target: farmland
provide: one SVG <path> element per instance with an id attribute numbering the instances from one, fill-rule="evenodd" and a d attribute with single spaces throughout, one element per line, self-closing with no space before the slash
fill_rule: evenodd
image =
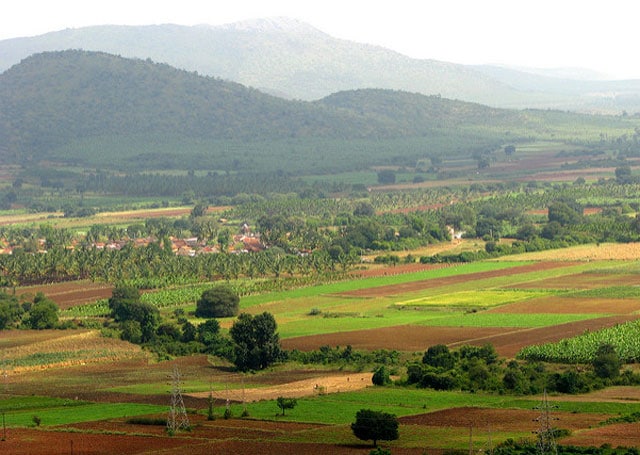
<path id="1" fill-rule="evenodd" d="M 396 414 L 400 419 L 401 439 L 385 444 L 395 453 L 422 453 L 425 447 L 445 449 L 469 447 L 469 427 L 474 427 L 474 446 L 483 447 L 510 438 L 527 438 L 535 428 L 537 396 L 522 397 L 487 393 L 446 392 L 400 387 L 372 389 L 369 372 L 337 371 L 333 366 L 277 366 L 266 371 L 249 375 L 232 371 L 223 360 L 200 356 L 158 362 L 148 353 L 122 341 L 102 337 L 94 330 L 76 331 L 4 331 L 0 340 L 4 381 L 0 404 L 8 423 L 7 440 L 1 442 L 13 453 L 49 453 L 46 444 L 100 453 L 133 453 L 161 446 L 167 454 L 187 449 L 192 453 L 251 453 L 259 447 L 290 453 L 363 453 L 363 447 L 355 440 L 348 427 L 356 411 L 366 404 Z M 480 262 L 466 265 L 384 268 L 345 281 L 243 297 L 241 308 L 255 315 L 268 310 L 276 316 L 284 348 L 310 351 L 322 346 L 351 346 L 358 351 L 395 350 L 407 359 L 421 354 L 426 347 L 441 343 L 450 346 L 493 344 L 498 354 L 510 359 L 531 343 L 554 341 L 634 320 L 640 307 L 640 296 L 624 290 L 636 285 L 635 262 L 623 258 L 595 260 L 590 250 L 609 246 L 567 249 L 567 259 L 536 261 L 524 255 L 517 261 Z M 599 425 L 615 415 L 636 413 L 640 407 L 627 391 L 610 394 L 549 397 L 559 408 L 554 415 L 571 434 L 565 441 L 575 445 L 602 444 L 615 435 L 632 447 L 639 442 L 632 436 L 636 423 Z M 201 412 L 190 416 L 194 430 L 174 437 L 167 436 L 163 428 L 125 423 L 131 415 L 165 416 L 171 393 L 170 370 L 176 364 L 182 371 L 185 405 Z M 46 288 L 70 310 L 95 305 L 77 296 L 84 287 L 92 299 L 103 297 L 106 287 L 93 290 L 89 282 L 24 289 L 32 294 Z M 208 421 L 203 416 L 210 390 L 214 395 L 216 412 L 221 414 L 228 399 L 234 417 L 246 410 L 251 418 Z M 284 417 L 276 415 L 276 396 L 298 396 L 298 406 Z M 159 304 L 163 312 L 192 308 L 193 302 L 177 300 L 172 304 Z M 43 423 L 34 428 L 33 416 L 37 415 Z M 222 327 L 229 327 L 231 320 L 220 320 Z"/>
<path id="2" fill-rule="evenodd" d="M 362 170 L 353 163 L 333 175 L 245 174 L 240 170 L 169 170 L 136 174 L 63 166 L 48 170 L 10 168 L 0 191 L 16 193 L 10 208 L 0 214 L 0 276 L 6 295 L 5 330 L 0 331 L 0 409 L 7 424 L 2 445 L 10 453 L 143 453 L 162 449 L 163 453 L 368 453 L 371 447 L 354 436 L 349 426 L 358 410 L 371 407 L 399 417 L 400 439 L 382 443 L 395 454 L 441 453 L 445 450 L 485 449 L 509 440 L 535 442 L 537 410 L 547 389 L 562 436 L 558 444 L 640 446 L 633 415 L 639 411 L 637 352 L 627 350 L 625 340 L 637 340 L 639 308 L 640 202 L 631 129 L 626 137 L 598 141 L 593 132 L 576 143 L 518 139 L 516 155 L 507 154 L 502 145 L 470 156 L 422 156 L 416 163 L 386 162 Z M 239 310 L 255 318 L 268 314 L 275 319 L 281 356 L 265 367 L 241 369 L 233 328 L 240 320 L 234 315 L 209 320 L 195 315 L 202 293 L 223 283 L 240 297 Z M 169 434 L 165 425 L 174 389 L 173 368 L 180 372 L 180 389 L 192 430 Z M 136 308 L 147 312 L 149 326 L 120 319 L 109 299 L 120 290 L 136 289 Z M 624 361 L 613 378 L 596 378 L 593 362 L 601 343 L 612 344 Z M 58 320 L 53 329 L 39 327 L 32 308 L 50 300 L 56 305 Z M 427 363 L 429 349 L 440 346 L 451 354 L 449 369 Z M 275 403 L 278 397 L 297 398 L 296 405 L 284 415 Z M 388 385 L 373 387 L 373 374 L 383 367 L 390 377 Z M 526 358 L 534 349 L 564 353 Z"/>

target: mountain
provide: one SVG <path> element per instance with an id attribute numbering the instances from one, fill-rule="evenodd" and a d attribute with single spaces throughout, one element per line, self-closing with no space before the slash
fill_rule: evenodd
<path id="1" fill-rule="evenodd" d="M 589 85 L 575 85 L 571 79 L 552 85 L 552 78 L 526 72 L 527 84 L 518 83 L 526 74 L 520 71 L 474 67 L 432 60 L 413 59 L 381 47 L 336 39 L 305 23 L 284 18 L 248 21 L 215 27 L 205 25 L 189 27 L 174 25 L 128 26 L 99 26 L 64 30 L 38 36 L 0 41 L 0 72 L 34 53 L 71 49 L 100 51 L 131 58 L 150 59 L 183 69 L 236 82 L 290 99 L 315 100 L 339 91 L 363 88 L 376 88 L 400 90 L 469 101 L 499 107 L 530 107 L 590 110 L 592 106 L 605 108 L 617 113 L 622 109 L 633 110 L 640 105 L 629 101 L 629 90 L 639 94 L 638 82 L 625 84 L 621 99 L 618 91 L 620 84 L 604 81 L 595 81 Z"/>

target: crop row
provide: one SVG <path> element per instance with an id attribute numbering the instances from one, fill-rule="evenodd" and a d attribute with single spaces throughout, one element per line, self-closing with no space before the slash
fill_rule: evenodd
<path id="1" fill-rule="evenodd" d="M 550 343 L 528 346 L 522 349 L 518 354 L 518 358 L 530 360 L 565 363 L 588 363 L 592 361 L 599 346 L 603 344 L 609 344 L 615 347 L 616 352 L 623 361 L 628 363 L 640 361 L 640 320 L 638 320 L 593 332 L 586 332 L 576 337 L 564 339 L 556 343 Z"/>

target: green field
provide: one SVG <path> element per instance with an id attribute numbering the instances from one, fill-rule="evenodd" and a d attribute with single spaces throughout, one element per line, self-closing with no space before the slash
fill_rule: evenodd
<path id="1" fill-rule="evenodd" d="M 37 415 L 41 420 L 41 426 L 71 425 L 70 424 L 100 420 L 121 418 L 147 414 L 167 412 L 168 407 L 153 405 L 129 403 L 97 403 L 81 402 L 43 397 L 15 397 L 8 399 L 0 400 L 0 409 L 4 410 L 6 425 L 10 427 L 25 427 L 34 426 L 33 417 Z"/>

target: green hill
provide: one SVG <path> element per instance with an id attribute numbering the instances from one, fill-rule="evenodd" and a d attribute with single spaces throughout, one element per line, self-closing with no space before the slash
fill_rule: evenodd
<path id="1" fill-rule="evenodd" d="M 58 161 L 80 166 L 130 170 L 153 169 L 210 169 L 240 171 L 265 171 L 284 170 L 297 173 L 320 173 L 367 168 L 376 165 L 414 165 L 416 160 L 433 155 L 467 156 L 501 147 L 505 142 L 532 137 L 581 139 L 571 128 L 577 124 L 632 129 L 622 118 L 589 116 L 547 111 L 520 111 L 496 109 L 476 104 L 405 92 L 374 89 L 339 92 L 316 102 L 284 100 L 238 84 L 196 74 L 147 60 L 129 59 L 98 52 L 62 51 L 34 55 L 0 74 L 0 147 L 6 162 Z"/>

